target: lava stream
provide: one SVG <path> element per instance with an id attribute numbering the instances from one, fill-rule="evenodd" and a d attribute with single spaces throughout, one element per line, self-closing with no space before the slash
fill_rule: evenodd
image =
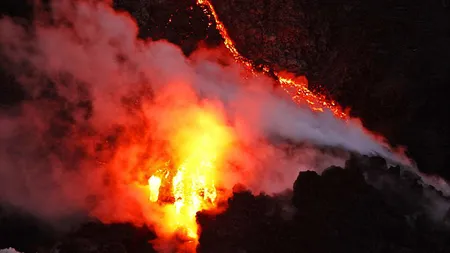
<path id="1" fill-rule="evenodd" d="M 332 100 L 328 100 L 323 94 L 316 94 L 309 90 L 306 78 L 292 78 L 282 73 L 274 72 L 275 76 L 276 76 L 281 87 L 292 97 L 293 101 L 299 104 L 307 103 L 312 110 L 322 112 L 326 109 L 330 110 L 336 117 L 347 120 L 348 116 L 336 102 Z M 210 20 L 210 25 L 212 25 L 212 20 L 214 20 L 217 28 L 224 40 L 224 43 L 226 47 L 230 52 L 236 61 L 247 67 L 251 73 L 256 73 L 254 66 L 255 64 L 250 60 L 241 55 L 238 51 L 235 44 L 231 38 L 222 21 L 219 19 L 216 11 L 210 0 L 197 0 L 196 2 L 198 6 L 202 7 L 204 12 Z M 267 66 L 259 66 L 265 74 L 269 73 L 272 70 Z"/>
<path id="2" fill-rule="evenodd" d="M 178 158 L 173 162 L 167 162 L 165 168 L 160 168 L 149 178 L 148 183 L 150 194 L 149 201 L 158 202 L 170 209 L 167 221 L 171 224 L 165 224 L 171 229 L 174 234 L 178 234 L 197 245 L 198 233 L 198 227 L 196 221 L 196 213 L 202 210 L 207 210 L 214 209 L 217 204 L 217 194 L 216 185 L 217 169 L 223 161 L 226 152 L 229 148 L 233 138 L 232 132 L 218 116 L 216 112 L 203 109 L 196 109 L 195 111 L 186 115 L 188 124 L 182 126 L 170 137 L 174 151 L 173 157 Z M 172 199 L 168 204 L 166 199 Z M 169 189 L 164 191 L 165 185 Z"/>
<path id="3" fill-rule="evenodd" d="M 167 162 L 165 167 L 158 169 L 148 180 L 149 198 L 150 202 L 157 202 L 169 208 L 169 219 L 167 219 L 170 224 L 166 224 L 174 234 L 178 233 L 185 237 L 196 246 L 198 242 L 198 226 L 196 222 L 196 212 L 217 208 L 217 200 L 216 179 L 217 169 L 223 161 L 224 156 L 233 138 L 232 134 L 215 113 L 206 110 L 196 112 L 185 117 L 193 120 L 189 125 L 181 126 L 177 133 L 172 137 L 176 160 L 175 162 Z M 322 112 L 327 109 L 333 112 L 336 117 L 343 119 L 348 117 L 334 101 L 329 101 L 325 96 L 314 93 L 308 89 L 306 77 L 292 77 L 288 74 L 274 72 L 280 85 L 292 98 L 296 103 L 309 105 L 312 110 Z M 197 0 L 197 4 L 202 7 L 205 14 L 209 17 L 211 26 L 215 22 L 217 28 L 223 38 L 226 47 L 237 62 L 244 65 L 252 74 L 257 74 L 254 63 L 240 54 L 224 25 L 220 20 L 210 0 Z M 262 66 L 263 73 L 267 74 L 272 70 L 267 66 Z"/>

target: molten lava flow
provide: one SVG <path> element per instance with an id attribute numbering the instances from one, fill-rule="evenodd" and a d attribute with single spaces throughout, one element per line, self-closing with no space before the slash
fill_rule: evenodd
<path id="1" fill-rule="evenodd" d="M 307 102 L 312 110 L 317 111 L 323 112 L 325 108 L 329 109 L 337 117 L 343 119 L 347 119 L 348 115 L 337 105 L 335 101 L 327 99 L 324 95 L 320 94 L 316 94 L 309 90 L 308 87 L 306 77 L 302 81 L 298 81 L 293 78 L 284 77 L 279 73 L 274 73 L 278 77 L 278 81 L 282 87 L 292 98 L 296 103 L 302 103 L 303 101 Z"/>
<path id="2" fill-rule="evenodd" d="M 213 209 L 217 207 L 216 173 L 222 162 L 225 153 L 232 139 L 230 132 L 212 112 L 199 110 L 191 115 L 184 116 L 193 120 L 188 125 L 182 125 L 171 138 L 175 159 L 156 171 L 148 180 L 148 186 L 150 193 L 149 198 L 151 202 L 156 202 L 174 209 L 168 212 L 167 225 L 173 233 L 179 232 L 196 245 L 198 237 L 198 227 L 196 221 L 196 215 L 197 211 Z M 293 76 L 288 73 L 275 73 L 280 85 L 292 98 L 297 104 L 307 104 L 312 110 L 322 112 L 326 109 L 330 110 L 337 117 L 344 119 L 348 117 L 334 101 L 329 101 L 324 95 L 316 94 L 309 90 L 306 78 Z M 203 11 L 209 18 L 211 26 L 215 22 L 217 28 L 224 40 L 224 44 L 236 61 L 243 65 L 253 74 L 258 74 L 254 63 L 240 54 L 224 25 L 220 20 L 210 0 L 197 0 L 197 4 L 203 7 Z M 272 70 L 267 66 L 259 66 L 263 73 L 268 74 Z"/>
<path id="3" fill-rule="evenodd" d="M 204 6 L 207 8 L 203 8 L 204 13 L 207 15 L 210 20 L 212 19 L 216 22 L 216 27 L 223 38 L 224 39 L 224 43 L 227 48 L 235 59 L 237 61 L 243 64 L 247 67 L 253 72 L 253 63 L 248 59 L 242 56 L 238 51 L 234 43 L 228 33 L 224 25 L 220 20 L 210 0 L 197 0 L 197 5 Z M 209 25 L 212 25 L 212 22 L 210 22 Z M 209 8 L 209 13 L 208 11 Z"/>
<path id="4" fill-rule="evenodd" d="M 348 118 L 348 115 L 334 101 L 330 101 L 323 95 L 314 93 L 308 89 L 306 79 L 304 82 L 295 80 L 295 78 L 290 78 L 285 76 L 280 73 L 274 72 L 277 77 L 280 85 L 292 98 L 296 103 L 300 104 L 307 103 L 312 110 L 323 112 L 325 109 L 329 109 L 337 117 L 343 119 Z M 210 0 L 197 0 L 197 5 L 205 7 L 203 9 L 205 14 L 209 17 L 211 21 L 209 24 L 212 25 L 212 20 L 214 20 L 217 28 L 224 40 L 224 43 L 226 47 L 230 52 L 236 61 L 247 67 L 252 73 L 256 72 L 252 61 L 242 56 L 238 51 L 234 43 L 224 25 L 220 20 Z M 267 66 L 260 66 L 264 73 L 269 73 L 271 69 Z"/>
<path id="5" fill-rule="evenodd" d="M 217 203 L 217 196 L 216 183 L 217 173 L 216 169 L 223 163 L 224 156 L 232 141 L 232 134 L 228 127 L 221 120 L 214 111 L 196 109 L 192 112 L 186 114 L 185 117 L 188 121 L 185 125 L 181 125 L 170 138 L 174 151 L 175 163 L 168 162 L 165 167 L 158 170 L 149 178 L 148 183 L 150 194 L 150 201 L 155 202 L 159 202 L 172 208 L 167 219 L 168 225 L 173 233 L 177 232 L 196 244 L 198 236 L 198 229 L 196 221 L 196 212 L 203 210 L 207 210 L 215 208 Z M 169 191 L 162 191 L 167 184 Z M 164 203 L 166 199 L 173 199 L 168 203 Z"/>
<path id="6" fill-rule="evenodd" d="M 159 191 L 161 184 L 161 178 L 157 176 L 154 175 L 149 178 L 148 182 L 150 194 L 150 198 L 149 196 L 150 201 L 155 202 L 158 200 L 159 195 Z"/>

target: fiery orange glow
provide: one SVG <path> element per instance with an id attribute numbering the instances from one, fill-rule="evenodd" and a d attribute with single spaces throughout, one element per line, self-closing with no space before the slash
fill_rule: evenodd
<path id="1" fill-rule="evenodd" d="M 192 112 L 188 112 L 185 116 L 188 121 L 185 125 L 180 126 L 170 138 L 173 143 L 175 161 L 166 163 L 166 167 L 158 169 L 148 180 L 148 185 L 150 193 L 149 198 L 151 202 L 159 202 L 167 207 L 167 214 L 166 225 L 172 233 L 178 233 L 189 241 L 196 245 L 198 237 L 198 227 L 196 221 L 196 215 L 197 211 L 215 209 L 217 202 L 217 192 L 216 187 L 217 173 L 217 169 L 223 162 L 225 154 L 233 140 L 233 136 L 230 130 L 215 112 L 203 109 L 196 109 Z M 168 185 L 169 191 L 163 191 L 164 185 Z M 174 199 L 168 203 L 163 202 L 168 198 Z"/>
<path id="2" fill-rule="evenodd" d="M 218 193 L 216 187 L 218 168 L 222 165 L 225 155 L 233 139 L 232 133 L 214 111 L 198 109 L 183 116 L 189 121 L 178 127 L 170 138 L 173 150 L 172 161 L 168 161 L 162 168 L 158 168 L 148 180 L 149 201 L 165 205 L 166 221 L 165 228 L 171 234 L 177 234 L 181 236 L 192 244 L 188 251 L 194 251 L 198 243 L 199 229 L 196 220 L 196 213 L 203 210 L 213 210 L 217 208 Z M 280 85 L 292 98 L 295 103 L 308 105 L 312 110 L 322 112 L 326 109 L 330 110 L 337 117 L 344 119 L 348 117 L 336 103 L 327 99 L 324 95 L 314 93 L 308 89 L 308 84 L 305 77 L 296 77 L 288 73 L 274 73 Z M 210 0 L 197 0 L 197 4 L 203 8 L 204 13 L 208 16 L 210 21 L 209 25 L 215 23 L 217 28 L 224 40 L 224 44 L 236 61 L 246 67 L 249 72 L 256 75 L 257 71 L 253 62 L 240 54 L 224 25 L 220 20 Z M 264 74 L 268 74 L 272 70 L 267 66 L 259 66 Z"/>
<path id="3" fill-rule="evenodd" d="M 248 67 L 254 73 L 253 67 L 253 63 L 248 59 L 242 56 L 238 51 L 233 41 L 229 35 L 224 25 L 219 18 L 210 0 L 197 0 L 197 5 L 207 7 L 203 8 L 203 12 L 207 15 L 210 20 L 209 25 L 213 25 L 212 20 L 215 20 L 216 27 L 224 40 L 224 43 L 226 47 L 230 52 L 236 61 L 241 63 Z"/>
<path id="4" fill-rule="evenodd" d="M 150 198 L 149 196 L 150 201 L 155 202 L 158 200 L 159 195 L 159 191 L 161 184 L 161 178 L 157 176 L 154 175 L 149 178 L 148 182 L 150 194 Z"/>
<path id="5" fill-rule="evenodd" d="M 301 78 L 303 81 L 295 80 L 299 78 L 295 78 L 287 77 L 281 73 L 274 72 L 281 87 L 288 93 L 297 104 L 303 104 L 307 103 L 312 110 L 322 112 L 326 109 L 330 110 L 336 117 L 343 119 L 347 119 L 348 115 L 344 112 L 340 106 L 335 103 L 335 101 L 327 99 L 327 97 L 321 94 L 317 94 L 308 89 L 306 78 Z M 224 40 L 225 45 L 236 61 L 244 65 L 254 74 L 256 73 L 253 62 L 240 54 L 237 49 L 235 44 L 231 38 L 222 21 L 219 19 L 216 11 L 210 0 L 197 0 L 196 4 L 202 7 L 205 14 L 209 17 L 211 25 L 215 22 L 217 28 Z M 267 66 L 260 66 L 263 73 L 269 73 L 271 69 Z"/>

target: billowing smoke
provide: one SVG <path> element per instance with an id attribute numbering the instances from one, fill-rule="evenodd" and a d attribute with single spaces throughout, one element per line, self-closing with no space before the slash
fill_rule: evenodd
<path id="1" fill-rule="evenodd" d="M 334 117 L 331 113 L 314 113 L 309 108 L 296 105 L 280 90 L 274 87 L 274 81 L 266 76 L 250 76 L 221 50 L 200 48 L 188 58 L 177 46 L 164 41 L 146 41 L 137 39 L 138 27 L 128 14 L 115 12 L 107 3 L 95 1 L 64 1 L 51 2 L 51 15 L 40 12 L 32 27 L 24 27 L 7 17 L 0 21 L 0 51 L 4 67 L 11 71 L 27 94 L 27 99 L 19 105 L 1 110 L 0 116 L 0 200 L 25 209 L 41 217 L 55 220 L 82 211 L 106 221 L 128 221 L 141 224 L 163 219 L 163 209 L 150 203 L 142 188 L 151 173 L 170 156 L 171 150 L 167 137 L 176 128 L 189 123 L 188 115 L 191 110 L 209 108 L 225 121 L 235 136 L 232 151 L 228 154 L 226 163 L 219 171 L 221 186 L 230 189 L 236 183 L 244 184 L 255 192 L 275 193 L 290 188 L 300 170 L 320 171 L 332 164 L 343 165 L 347 154 L 326 153 L 317 147 L 335 147 L 364 154 L 379 154 L 393 160 L 398 160 L 383 141 L 366 131 L 358 120 L 343 121 Z"/>

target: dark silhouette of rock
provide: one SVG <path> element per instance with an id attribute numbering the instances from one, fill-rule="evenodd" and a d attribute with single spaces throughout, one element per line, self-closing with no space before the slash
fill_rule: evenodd
<path id="1" fill-rule="evenodd" d="M 136 227 L 130 224 L 120 224 L 104 225 L 98 222 L 91 222 L 83 225 L 65 236 L 61 241 L 54 245 L 52 250 L 53 252 L 68 253 L 125 253 L 156 252 L 148 241 L 155 239 L 155 234 L 145 227 Z"/>
<path id="2" fill-rule="evenodd" d="M 40 248 L 50 247 L 58 238 L 57 234 L 50 225 L 43 222 L 29 214 L 21 212 L 20 210 L 7 206 L 0 206 L 0 249 L 12 247 L 22 252 L 35 252 Z"/>
<path id="3" fill-rule="evenodd" d="M 416 205 L 414 210 L 405 210 L 395 203 L 386 198 L 386 194 L 370 185 L 365 180 L 363 173 L 368 170 L 377 170 L 386 171 L 386 162 L 379 158 L 355 157 L 349 160 L 348 164 L 365 164 L 366 167 L 358 169 L 330 167 L 320 175 L 313 171 L 301 172 L 293 186 L 292 204 L 296 209 L 295 214 L 291 220 L 282 219 L 279 212 L 269 212 L 273 209 L 280 210 L 281 202 L 279 197 L 253 196 L 248 192 L 235 193 L 228 203 L 229 207 L 224 213 L 217 215 L 202 213 L 198 214 L 198 221 L 202 228 L 199 252 L 278 252 L 425 252 L 444 252 L 450 249 L 450 244 L 446 241 L 450 235 L 446 230 L 440 230 L 433 225 L 425 213 L 418 214 L 413 218 L 407 215 L 411 212 L 421 212 Z"/>

